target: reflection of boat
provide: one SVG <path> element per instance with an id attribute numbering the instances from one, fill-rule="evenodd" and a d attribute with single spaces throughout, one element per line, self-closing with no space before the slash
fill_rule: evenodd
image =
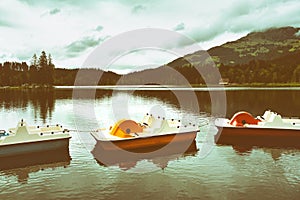
<path id="1" fill-rule="evenodd" d="M 63 127 L 59 125 L 42 127 L 38 126 L 27 126 L 25 121 L 21 120 L 18 124 L 16 128 L 11 128 L 8 133 L 5 133 L 0 136 L 0 157 L 10 156 L 31 153 L 36 152 L 53 150 L 58 149 L 68 149 L 69 144 L 69 140 L 71 137 L 67 130 L 62 128 Z"/>
<path id="2" fill-rule="evenodd" d="M 246 112 L 239 112 L 234 115 L 230 120 L 222 118 L 216 119 L 215 124 L 219 131 L 215 138 L 217 144 L 232 144 L 264 146 L 276 146 L 299 147 L 300 145 L 299 141 L 300 135 L 300 119 L 283 118 L 278 114 L 270 111 L 266 111 L 263 116 L 255 118 L 250 114 Z"/>
<path id="3" fill-rule="evenodd" d="M 257 147 L 253 145 L 232 145 L 232 149 L 234 150 L 237 155 L 244 156 L 250 156 L 253 151 L 254 150 L 258 150 L 270 155 L 274 161 L 276 161 L 280 160 L 282 156 L 291 155 L 293 156 L 300 153 L 300 149 L 298 148 L 290 148 L 272 147 Z"/>
<path id="4" fill-rule="evenodd" d="M 247 155 L 251 153 L 253 149 L 253 146 L 247 145 L 232 145 L 233 150 L 239 155 Z"/>
<path id="5" fill-rule="evenodd" d="M 69 165 L 71 158 L 68 150 L 63 151 L 59 150 L 60 151 L 49 151 L 39 152 L 8 157 L 0 157 L 0 172 L 4 174 L 16 176 L 18 177 L 19 182 L 26 182 L 29 176 L 29 173 L 37 172 L 44 169 L 49 168 L 53 169 L 59 167 L 65 167 Z"/>
<path id="6" fill-rule="evenodd" d="M 143 150 L 136 150 L 134 153 L 132 152 L 121 150 L 105 150 L 101 144 L 97 143 L 94 148 L 91 152 L 99 164 L 103 166 L 109 166 L 118 165 L 122 169 L 129 169 L 136 166 L 137 162 L 141 160 L 146 160 L 150 161 L 160 168 L 165 168 L 170 160 L 174 160 L 179 158 L 179 157 L 191 155 L 195 155 L 198 150 L 196 146 L 196 142 L 194 141 L 190 144 L 183 144 L 179 145 L 177 144 L 173 144 L 167 148 L 156 149 L 152 149 L 151 153 L 149 148 L 147 153 Z"/>
<path id="7" fill-rule="evenodd" d="M 159 148 L 165 145 L 172 143 L 179 143 L 186 142 L 190 144 L 194 141 L 199 128 L 194 124 L 185 125 L 181 124 L 180 120 L 173 120 L 175 119 L 168 120 L 164 118 L 159 116 L 155 117 L 153 115 L 147 114 L 143 120 L 140 124 L 132 120 L 121 120 L 108 130 L 100 130 L 92 132 L 92 136 L 96 139 L 97 145 L 101 145 L 103 149 L 110 150 L 126 149 L 127 150 L 133 151 L 136 149 L 145 149 L 158 147 Z"/>

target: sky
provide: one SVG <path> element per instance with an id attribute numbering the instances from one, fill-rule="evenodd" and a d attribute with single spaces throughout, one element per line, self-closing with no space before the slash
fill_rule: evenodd
<path id="1" fill-rule="evenodd" d="M 143 28 L 154 28 L 163 29 L 175 32 L 189 38 L 199 45 L 199 49 L 205 49 L 238 39 L 253 31 L 258 31 L 273 27 L 293 26 L 300 27 L 300 0 L 212 0 L 208 1 L 200 0 L 154 0 L 150 1 L 142 0 L 90 0 L 86 1 L 78 0 L 0 0 L 0 62 L 11 61 L 26 61 L 29 65 L 34 52 L 39 56 L 42 50 L 51 53 L 55 67 L 68 68 L 81 67 L 90 54 L 99 46 L 121 34 Z M 171 52 L 152 49 L 132 51 L 132 52 L 117 58 L 109 67 L 98 66 L 118 73 L 127 73 L 162 65 L 179 57 Z M 170 41 L 185 48 L 186 44 L 176 40 Z"/>

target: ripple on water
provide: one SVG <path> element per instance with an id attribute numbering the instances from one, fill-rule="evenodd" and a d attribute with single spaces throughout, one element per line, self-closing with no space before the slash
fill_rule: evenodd
<path id="1" fill-rule="evenodd" d="M 249 148 L 240 148 L 229 146 L 215 146 L 212 142 L 215 129 L 208 125 L 202 127 L 196 139 L 198 151 L 191 155 L 184 156 L 180 155 L 141 160 L 136 163 L 119 163 L 113 166 L 105 166 L 99 165 L 90 152 L 95 142 L 88 132 L 84 133 L 71 132 L 72 138 L 70 142 L 70 155 L 72 159 L 69 164 L 52 167 L 42 167 L 36 166 L 7 170 L 0 170 L 0 199 L 128 199 L 248 199 L 298 199 L 299 195 L 300 173 L 299 168 L 300 150 L 295 149 Z M 117 120 L 112 111 L 111 93 L 105 92 L 97 94 L 97 98 L 94 102 L 95 108 L 96 122 L 91 121 L 91 117 L 80 112 L 74 113 L 72 95 L 57 91 L 53 104 L 53 110 L 49 111 L 49 109 L 40 104 L 29 99 L 23 99 L 16 94 L 15 98 L 20 97 L 19 101 L 4 99 L 0 110 L 1 128 L 14 127 L 17 119 L 24 117 L 30 124 L 51 123 L 60 123 L 70 129 L 91 130 L 92 128 L 107 127 Z M 207 119 L 212 125 L 213 119 L 209 114 L 211 107 L 209 95 L 206 91 L 196 92 L 200 107 L 201 113 L 194 113 L 192 109 L 182 110 L 176 101 L 169 97 L 171 92 L 161 91 L 157 93 L 148 93 L 139 92 L 129 96 L 128 105 L 128 112 L 131 118 L 138 120 L 154 106 L 162 107 L 168 117 L 181 118 L 198 123 L 203 119 Z M 228 103 L 227 107 L 229 115 L 240 109 L 252 111 L 254 115 L 261 114 L 267 107 L 280 113 L 295 116 L 299 103 L 300 94 L 297 90 L 291 91 L 246 91 L 240 90 L 227 92 Z M 289 99 L 289 104 L 278 100 L 282 97 Z M 80 105 L 85 105 L 87 101 L 81 100 Z M 23 104 L 17 102 L 28 101 Z"/>

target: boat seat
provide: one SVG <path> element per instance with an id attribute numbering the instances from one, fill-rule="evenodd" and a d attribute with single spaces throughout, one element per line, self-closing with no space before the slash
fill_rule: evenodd
<path id="1" fill-rule="evenodd" d="M 267 122 L 282 121 L 281 116 L 273 112 L 271 112 L 266 120 L 266 122 Z"/>
<path id="2" fill-rule="evenodd" d="M 148 132 L 153 133 L 161 129 L 162 123 L 162 122 L 166 120 L 159 119 L 155 119 L 153 116 L 153 120 L 152 122 L 149 126 L 149 127 L 144 129 L 145 132 Z"/>
<path id="3" fill-rule="evenodd" d="M 294 125 L 289 122 L 285 122 L 282 118 L 281 115 L 277 114 L 272 112 L 272 114 L 269 119 L 269 120 L 264 123 L 263 126 L 268 127 L 293 127 Z"/>
<path id="4" fill-rule="evenodd" d="M 148 115 L 145 115 L 142 121 L 142 125 L 148 126 L 152 126 L 151 125 L 155 119 L 154 118 L 152 115 L 146 114 Z"/>
<path id="5" fill-rule="evenodd" d="M 163 120 L 162 123 L 161 128 L 159 132 L 165 131 L 165 132 L 169 131 L 173 131 L 178 129 L 177 126 L 170 126 L 169 122 L 167 120 Z"/>
<path id="6" fill-rule="evenodd" d="M 269 110 L 265 111 L 265 112 L 261 118 L 263 121 L 269 121 L 269 120 L 272 115 L 273 114 L 275 114 Z"/>

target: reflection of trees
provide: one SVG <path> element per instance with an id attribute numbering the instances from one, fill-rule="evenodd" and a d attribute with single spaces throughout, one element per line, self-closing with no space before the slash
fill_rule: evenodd
<path id="1" fill-rule="evenodd" d="M 7 90 L 0 90 L 1 99 L 0 100 L 0 106 L 6 108 L 4 109 L 9 110 L 17 108 L 27 109 L 30 104 L 34 109 L 35 115 L 36 118 L 39 117 L 46 121 L 47 116 L 51 117 L 52 115 L 52 111 L 54 110 L 55 102 L 55 90 L 53 89 L 39 89 L 29 90 L 9 89 Z"/>
<path id="2" fill-rule="evenodd" d="M 48 117 L 52 118 L 52 113 L 55 107 L 55 103 L 56 99 L 72 99 L 73 90 L 68 89 L 64 90 L 49 88 L 41 88 L 37 89 L 0 89 L 0 106 L 6 110 L 12 110 L 18 108 L 24 109 L 28 109 L 28 107 L 32 107 L 34 112 L 34 118 L 41 118 L 45 122 Z M 99 99 L 111 96 L 112 92 L 111 90 L 97 90 L 93 97 Z M 91 93 L 91 90 L 84 89 L 82 92 L 82 96 L 86 96 L 89 97 Z"/>
<path id="3" fill-rule="evenodd" d="M 88 100 L 96 99 L 100 99 L 108 97 L 111 97 L 113 92 L 111 89 L 100 89 L 96 90 L 92 88 L 84 88 L 86 89 L 76 88 L 78 89 L 70 90 L 70 89 L 56 90 L 56 98 L 65 99 L 69 98 L 80 99 L 90 99 Z"/>
<path id="4" fill-rule="evenodd" d="M 53 112 L 55 102 L 54 97 L 54 90 L 38 90 L 40 91 L 31 92 L 31 93 L 30 103 L 33 105 L 35 113 L 35 118 L 37 114 L 36 112 L 39 112 L 40 117 L 42 118 L 45 123 L 48 114 L 50 118 L 51 116 L 52 118 L 52 110 Z"/>
<path id="5" fill-rule="evenodd" d="M 236 112 L 242 110 L 247 111 L 251 113 L 255 116 L 263 114 L 265 110 L 269 109 L 279 113 L 280 114 L 285 117 L 299 116 L 300 100 L 299 102 L 300 96 L 300 91 L 296 90 L 261 90 L 257 91 L 253 90 L 246 90 L 242 91 L 226 91 L 227 101 L 227 116 L 230 117 Z"/>
<path id="6" fill-rule="evenodd" d="M 227 105 L 227 117 L 231 117 L 235 113 L 239 111 L 243 110 L 247 111 L 251 113 L 255 116 L 263 114 L 265 110 L 269 109 L 279 113 L 280 114 L 285 117 L 299 116 L 300 100 L 300 90 L 240 90 L 238 91 L 226 91 Z M 167 91 L 154 91 L 135 91 L 134 94 L 146 97 L 152 98 L 154 97 L 163 101 L 171 104 L 180 109 L 181 102 L 177 98 L 174 92 L 169 90 Z M 210 93 L 207 91 L 195 91 L 197 98 L 200 111 L 208 113 L 211 113 L 212 107 L 210 96 Z M 182 108 L 185 110 L 194 112 L 197 105 L 189 98 L 191 91 L 175 91 L 177 95 L 179 94 L 185 102 L 185 105 L 189 105 L 188 108 Z M 212 92 L 218 92 L 217 90 Z M 223 104 L 220 102 L 220 106 Z"/>
<path id="7" fill-rule="evenodd" d="M 248 111 L 254 115 L 262 115 L 265 110 L 270 109 L 286 117 L 295 116 L 299 116 L 300 100 L 300 91 L 296 90 L 242 90 L 238 91 L 226 91 L 227 101 L 227 117 L 231 117 L 236 112 L 242 110 Z M 36 113 L 36 117 L 41 117 L 44 121 L 47 117 L 51 117 L 54 109 L 56 99 L 72 99 L 73 90 L 67 89 L 34 89 L 22 90 L 4 89 L 0 91 L 0 107 L 3 107 L 8 110 L 16 108 L 26 108 L 30 105 L 32 105 Z M 199 114 L 194 112 L 198 110 L 201 112 L 211 113 L 212 106 L 209 91 L 172 91 L 168 90 L 164 91 L 160 90 L 135 90 L 133 95 L 141 96 L 147 98 L 155 98 L 159 100 L 172 105 L 176 108 L 197 114 Z M 81 98 L 93 98 L 100 99 L 108 97 L 111 97 L 113 90 L 98 90 L 93 94 L 93 90 L 83 89 L 80 93 Z M 196 101 L 191 97 L 194 93 L 196 96 Z"/>
<path id="8" fill-rule="evenodd" d="M 152 91 L 135 91 L 134 93 L 135 95 L 139 95 L 145 97 L 153 98 L 153 97 L 163 101 L 171 104 L 178 108 L 185 110 L 189 112 L 194 112 L 198 110 L 201 112 L 211 113 L 211 102 L 209 92 L 205 92 L 183 91 L 169 91 L 171 90 L 163 91 L 156 91 L 150 90 Z M 192 97 L 196 97 L 195 99 Z M 195 95 L 197 96 L 192 96 Z"/>

